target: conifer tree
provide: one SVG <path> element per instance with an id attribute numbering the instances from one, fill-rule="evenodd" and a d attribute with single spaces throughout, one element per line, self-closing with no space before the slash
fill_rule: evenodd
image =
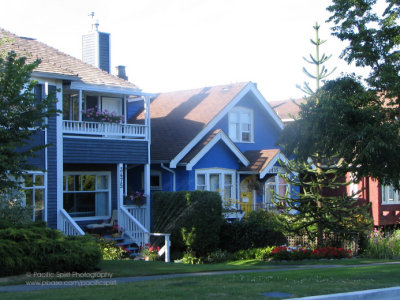
<path id="1" fill-rule="evenodd" d="M 327 93 L 321 91 L 320 83 L 335 70 L 329 73 L 323 64 L 331 57 L 324 54 L 320 57 L 319 47 L 325 42 L 320 40 L 318 34 L 319 27 L 317 23 L 314 27 L 316 34 L 316 40 L 311 42 L 316 48 L 316 57 L 310 56 L 311 60 L 305 60 L 316 66 L 316 74 L 312 75 L 303 67 L 305 73 L 316 81 L 316 88 L 314 92 L 306 82 L 301 89 L 309 95 L 307 104 L 301 105 L 300 118 L 286 127 L 283 131 L 278 142 L 284 149 L 287 155 L 298 155 L 295 159 L 286 164 L 286 168 L 294 174 L 298 174 L 294 179 L 284 175 L 285 179 L 293 188 L 297 188 L 298 192 L 293 191 L 284 197 L 275 196 L 280 207 L 287 207 L 283 213 L 288 230 L 302 234 L 306 233 L 313 238 L 317 238 L 317 243 L 320 247 L 324 245 L 324 232 L 334 232 L 344 237 L 364 229 L 370 224 L 366 209 L 357 205 L 353 195 L 347 197 L 346 186 L 351 183 L 345 180 L 348 170 L 346 162 L 339 157 L 335 151 L 326 151 L 328 148 L 316 147 L 315 132 L 319 138 L 324 128 L 324 118 L 331 118 L 325 112 L 330 109 Z M 301 148 L 299 144 L 305 146 L 306 152 Z M 303 151 L 307 155 L 301 155 Z"/>

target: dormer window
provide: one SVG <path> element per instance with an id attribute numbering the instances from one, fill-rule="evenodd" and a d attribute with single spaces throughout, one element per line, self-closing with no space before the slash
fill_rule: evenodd
<path id="1" fill-rule="evenodd" d="M 229 137 L 235 142 L 254 142 L 253 110 L 242 107 L 235 107 L 230 111 L 229 116 Z"/>

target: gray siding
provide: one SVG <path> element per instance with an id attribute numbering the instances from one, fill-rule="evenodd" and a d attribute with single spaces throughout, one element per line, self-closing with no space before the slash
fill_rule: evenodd
<path id="1" fill-rule="evenodd" d="M 64 137 L 63 141 L 64 157 L 64 163 L 89 163 L 100 164 L 109 163 L 145 164 L 148 162 L 147 155 L 148 143 L 145 141 L 119 140 L 86 139 L 80 138 L 68 138 Z"/>

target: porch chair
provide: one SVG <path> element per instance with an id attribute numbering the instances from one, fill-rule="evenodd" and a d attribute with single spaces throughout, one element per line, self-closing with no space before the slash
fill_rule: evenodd
<path id="1" fill-rule="evenodd" d="M 118 212 L 117 210 L 113 210 L 112 212 L 112 216 L 111 217 L 108 221 L 100 223 L 95 223 L 86 225 L 86 228 L 92 231 L 96 230 L 97 229 L 110 229 L 114 226 L 117 225 L 118 217 Z"/>

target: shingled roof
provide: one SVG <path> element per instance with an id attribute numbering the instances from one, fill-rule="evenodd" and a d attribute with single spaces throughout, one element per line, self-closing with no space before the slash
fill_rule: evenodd
<path id="1" fill-rule="evenodd" d="M 234 99 L 248 83 L 247 82 L 189 90 L 165 93 L 160 94 L 151 102 L 151 122 L 152 142 L 151 147 L 152 161 L 168 161 L 172 159 Z M 137 119 L 143 119 L 143 112 Z"/>
<path id="2" fill-rule="evenodd" d="M 240 171 L 250 171 L 254 172 L 258 174 L 263 172 L 264 170 L 273 160 L 280 152 L 280 150 L 278 149 L 266 149 L 262 150 L 250 150 L 245 152 L 244 154 L 249 161 L 250 162 L 249 166 L 240 168 Z"/>
<path id="3" fill-rule="evenodd" d="M 32 62 L 37 59 L 41 59 L 41 64 L 33 71 L 53 74 L 53 76 L 66 76 L 69 78 L 79 80 L 86 84 L 114 86 L 120 88 L 138 89 L 135 85 L 116 76 L 110 74 L 62 52 L 43 43 L 30 38 L 20 37 L 5 30 L 0 27 L 0 40 L 6 41 L 0 44 L 0 50 L 10 51 L 13 50 L 19 55 L 27 57 L 27 62 Z"/>
<path id="4" fill-rule="evenodd" d="M 306 100 L 304 99 L 298 99 L 294 100 L 290 99 L 289 100 L 275 101 L 271 101 L 269 102 L 272 107 L 276 112 L 283 122 L 288 121 L 294 121 L 293 116 L 296 117 L 298 116 L 300 109 L 299 105 L 306 102 Z"/>

